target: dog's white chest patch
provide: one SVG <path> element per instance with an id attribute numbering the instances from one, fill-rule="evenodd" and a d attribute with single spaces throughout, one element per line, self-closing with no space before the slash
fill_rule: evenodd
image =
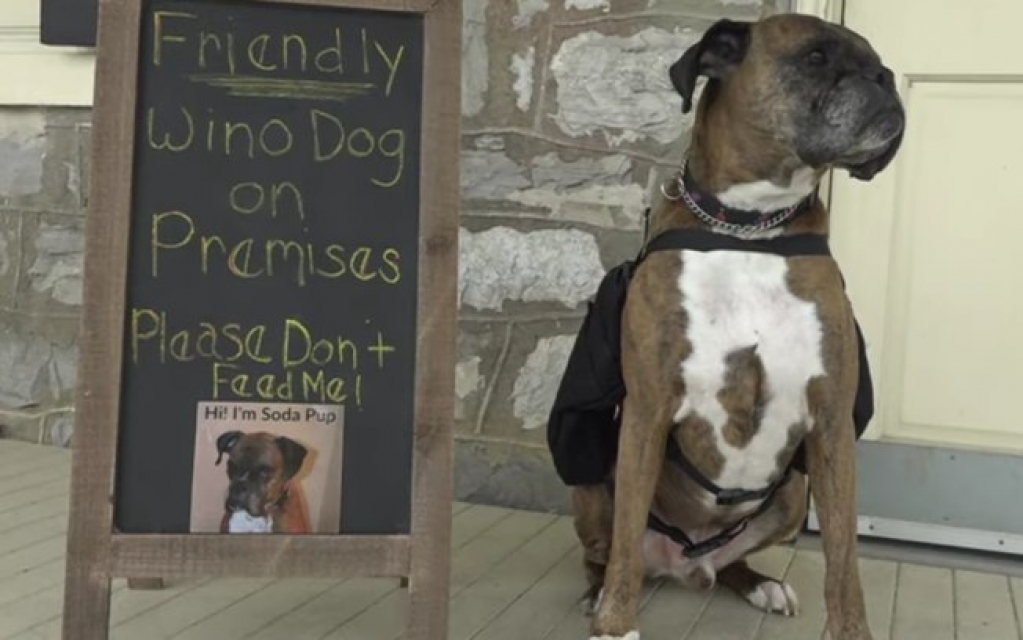
<path id="1" fill-rule="evenodd" d="M 251 515 L 245 511 L 234 511 L 229 520 L 228 529 L 230 533 L 268 533 L 272 532 L 273 522 L 271 517 L 256 517 Z"/>
<path id="2" fill-rule="evenodd" d="M 684 250 L 680 285 L 687 322 L 687 336 L 693 349 L 682 365 L 686 397 L 675 419 L 680 422 L 693 413 L 710 423 L 725 463 L 716 483 L 723 488 L 759 489 L 767 485 L 776 466 L 777 454 L 787 445 L 790 429 L 800 423 L 812 429 L 806 393 L 809 380 L 824 373 L 821 350 L 822 328 L 813 303 L 798 298 L 789 290 L 786 278 L 788 267 L 785 258 L 773 255 L 720 251 L 707 253 Z M 729 355 L 753 346 L 761 364 L 763 373 L 759 428 L 744 448 L 733 447 L 724 439 L 724 432 L 729 416 L 718 395 L 726 384 Z"/>

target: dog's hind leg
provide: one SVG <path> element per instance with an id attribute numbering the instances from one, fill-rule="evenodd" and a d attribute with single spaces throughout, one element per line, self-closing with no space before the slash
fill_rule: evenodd
<path id="1" fill-rule="evenodd" d="M 613 525 L 613 500 L 609 488 L 604 485 L 587 485 L 573 487 L 571 494 L 575 530 L 583 549 L 583 559 L 588 587 L 585 597 L 585 605 L 588 614 L 595 611 L 600 592 L 604 585 L 605 574 L 609 556 Z"/>
<path id="2" fill-rule="evenodd" d="M 749 567 L 745 559 L 750 554 L 770 547 L 794 537 L 805 517 L 806 509 L 806 478 L 800 474 L 793 474 L 789 481 L 780 489 L 772 507 L 752 521 L 739 537 L 709 557 L 717 573 L 716 578 L 718 584 L 730 589 L 759 609 L 788 616 L 798 615 L 799 607 L 797 595 L 790 585 L 759 573 Z"/>

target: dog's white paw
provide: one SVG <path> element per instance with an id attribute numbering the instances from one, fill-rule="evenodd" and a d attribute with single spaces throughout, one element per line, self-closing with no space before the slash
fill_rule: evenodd
<path id="1" fill-rule="evenodd" d="M 589 640 L 640 640 L 640 635 L 638 631 L 630 631 L 624 636 L 612 636 L 608 635 L 596 636 L 591 636 Z"/>
<path id="2" fill-rule="evenodd" d="M 792 587 L 786 583 L 771 581 L 763 581 L 745 597 L 754 606 L 770 613 L 776 613 L 787 616 L 796 616 L 799 612 L 799 604 L 797 596 Z"/>

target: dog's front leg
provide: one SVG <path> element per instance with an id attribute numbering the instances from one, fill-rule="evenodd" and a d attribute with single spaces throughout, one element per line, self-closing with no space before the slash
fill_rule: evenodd
<path id="1" fill-rule="evenodd" d="M 639 640 L 638 621 L 639 599 L 645 570 L 642 543 L 649 511 L 662 465 L 669 426 L 667 422 L 649 419 L 639 407 L 643 400 L 626 400 L 623 407 L 622 423 L 617 463 L 615 473 L 615 496 L 610 557 L 603 590 L 592 625 L 592 638 L 603 640 Z"/>
<path id="2" fill-rule="evenodd" d="M 819 425 L 807 436 L 807 460 L 811 489 L 820 523 L 826 567 L 825 586 L 825 597 L 828 614 L 828 628 L 832 640 L 872 640 L 867 623 L 864 601 L 858 569 L 857 544 L 856 481 L 855 472 L 856 458 L 854 428 L 849 410 L 847 419 L 835 418 Z"/>

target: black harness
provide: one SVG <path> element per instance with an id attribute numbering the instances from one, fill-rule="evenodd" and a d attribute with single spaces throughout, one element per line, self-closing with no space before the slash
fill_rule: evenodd
<path id="1" fill-rule="evenodd" d="M 606 274 L 588 308 L 571 353 L 552 408 L 547 433 L 548 444 L 556 470 L 567 486 L 605 484 L 613 491 L 613 467 L 617 452 L 621 403 L 626 395 L 621 372 L 620 347 L 621 315 L 629 282 L 639 264 L 652 252 L 670 250 L 755 252 L 783 256 L 831 256 L 826 237 L 816 234 L 796 234 L 756 240 L 743 239 L 698 228 L 679 228 L 663 232 L 645 245 L 635 260 L 622 263 Z M 683 555 L 689 558 L 700 557 L 727 544 L 744 531 L 750 521 L 767 511 L 773 503 L 779 488 L 787 482 L 793 470 L 805 473 L 805 447 L 801 444 L 786 471 L 769 486 L 754 490 L 721 488 L 705 476 L 686 458 L 674 437 L 668 437 L 666 458 L 679 466 L 700 486 L 715 496 L 717 505 L 732 506 L 749 502 L 762 501 L 755 510 L 735 524 L 706 540 L 695 542 L 681 530 L 664 522 L 652 513 L 648 515 L 648 527 L 669 537 L 681 546 Z M 863 337 L 856 324 L 860 374 L 854 410 L 856 438 L 861 436 L 873 414 L 873 390 Z"/>

